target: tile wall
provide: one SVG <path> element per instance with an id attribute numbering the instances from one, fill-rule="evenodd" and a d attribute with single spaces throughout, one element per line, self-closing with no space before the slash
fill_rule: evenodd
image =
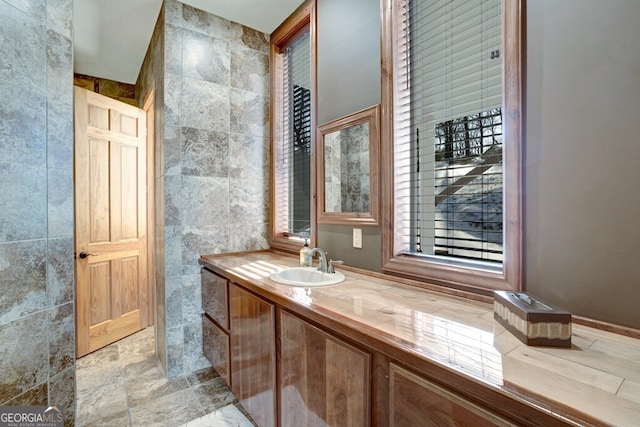
<path id="1" fill-rule="evenodd" d="M 150 83 L 155 82 L 157 100 L 163 107 L 162 120 L 155 120 L 161 139 L 157 148 L 156 189 L 156 232 L 158 260 L 157 289 L 157 337 L 158 354 L 169 377 L 191 372 L 209 365 L 202 353 L 202 342 L 199 255 L 268 248 L 269 106 L 269 36 L 173 0 L 166 0 L 138 84 L 139 100 L 143 99 Z"/>
<path id="2" fill-rule="evenodd" d="M 0 405 L 57 405 L 65 411 L 65 425 L 73 425 L 75 404 L 75 353 L 73 227 L 73 104 L 72 0 L 0 0 L 0 145 L 0 272 L 0 399 Z"/>

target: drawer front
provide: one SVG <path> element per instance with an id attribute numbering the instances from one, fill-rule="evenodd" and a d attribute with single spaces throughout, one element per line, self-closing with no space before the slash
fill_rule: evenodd
<path id="1" fill-rule="evenodd" d="M 222 327 L 227 331 L 229 330 L 228 301 L 228 281 L 224 278 L 213 273 L 206 269 L 202 269 L 202 300 L 203 310 Z"/>
<path id="2" fill-rule="evenodd" d="M 203 346 L 204 354 L 218 374 L 223 378 L 229 387 L 231 387 L 229 371 L 230 367 L 229 352 L 230 338 L 228 334 L 220 328 L 205 315 L 203 315 Z"/>

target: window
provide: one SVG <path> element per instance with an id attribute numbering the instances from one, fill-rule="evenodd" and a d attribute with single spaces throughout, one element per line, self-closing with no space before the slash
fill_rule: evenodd
<path id="1" fill-rule="evenodd" d="M 432 253 L 437 255 L 497 263 L 502 263 L 503 232 L 502 222 L 503 188 L 501 108 L 497 107 L 490 110 L 457 118 L 436 124 L 434 134 L 435 151 L 434 162 L 427 171 L 423 169 L 412 174 L 418 188 L 418 198 L 421 184 L 433 175 L 434 199 L 430 205 L 434 208 L 433 223 L 421 224 L 419 207 L 412 217 L 415 228 L 414 247 L 410 248 L 411 253 L 422 253 L 422 225 L 435 236 L 428 243 L 433 246 Z"/>
<path id="2" fill-rule="evenodd" d="M 315 136 L 313 130 L 314 125 L 312 47 L 310 25 L 310 4 L 305 4 L 296 12 L 271 35 L 272 102 L 271 106 L 272 140 L 272 225 L 271 246 L 286 250 L 299 249 L 301 239 L 307 238 L 313 239 L 315 205 L 313 196 L 314 174 L 314 166 L 312 160 Z"/>
<path id="3" fill-rule="evenodd" d="M 383 270 L 460 288 L 520 289 L 521 224 L 520 95 L 520 3 L 516 1 L 484 0 L 394 0 L 385 14 L 384 66 L 393 70 L 383 82 L 384 124 L 383 165 L 383 188 L 390 203 L 383 205 L 383 214 L 392 228 L 383 231 Z"/>

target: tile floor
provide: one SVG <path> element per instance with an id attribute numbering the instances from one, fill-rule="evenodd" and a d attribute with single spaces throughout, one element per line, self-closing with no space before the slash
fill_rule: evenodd
<path id="1" fill-rule="evenodd" d="M 155 355 L 155 343 L 153 326 L 97 351 L 78 360 L 76 367 L 77 395 L 76 426 L 116 427 L 177 427 L 182 425 L 190 427 L 219 426 L 255 426 L 242 414 L 246 414 L 224 382 L 211 367 L 183 377 L 167 379 Z"/>

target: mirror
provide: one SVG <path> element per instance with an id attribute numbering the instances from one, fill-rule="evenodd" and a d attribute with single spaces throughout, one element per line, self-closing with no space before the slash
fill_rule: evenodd
<path id="1" fill-rule="evenodd" d="M 379 106 L 377 105 L 332 121 L 318 127 L 318 165 L 318 222 L 338 224 L 365 224 L 374 225 L 378 223 L 379 161 Z"/>
<path id="2" fill-rule="evenodd" d="M 325 134 L 324 143 L 325 189 L 325 211 L 330 212 L 345 212 L 364 213 L 369 211 L 369 123 L 365 122 Z"/>

